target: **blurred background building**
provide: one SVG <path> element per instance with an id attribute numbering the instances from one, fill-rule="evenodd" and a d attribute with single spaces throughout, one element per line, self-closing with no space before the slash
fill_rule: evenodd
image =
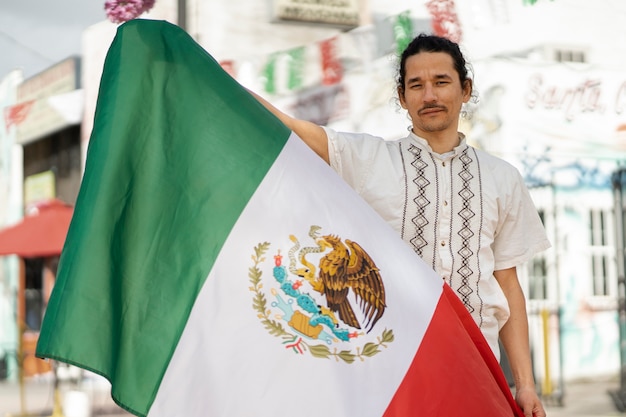
<path id="1" fill-rule="evenodd" d="M 290 114 L 341 130 L 369 132 L 390 139 L 404 136 L 409 122 L 395 100 L 396 53 L 418 32 L 431 32 L 457 40 L 472 64 L 479 101 L 467 106 L 468 117 L 459 126 L 472 144 L 512 162 L 524 176 L 554 246 L 521 268 L 520 276 L 528 298 L 533 363 L 539 390 L 544 397 L 560 402 L 564 380 L 619 374 L 625 357 L 620 310 L 624 309 L 624 220 L 626 169 L 626 48 L 621 27 L 626 15 L 626 4 L 616 0 L 424 0 L 410 2 L 395 0 L 241 0 L 237 1 L 157 0 L 155 7 L 142 17 L 167 20 L 182 27 L 243 85 L 263 95 Z M 81 56 L 71 57 L 26 80 L 18 71 L 0 75 L 0 105 L 4 108 L 0 137 L 0 227 L 13 224 L 39 204 L 55 197 L 73 205 L 77 195 L 91 131 L 103 62 L 118 25 L 105 20 L 84 30 Z M 31 355 L 52 281 L 47 276 L 54 273 L 54 258 L 0 256 L 0 378 L 14 378 L 20 337 L 27 359 L 26 376 L 47 370 Z"/>

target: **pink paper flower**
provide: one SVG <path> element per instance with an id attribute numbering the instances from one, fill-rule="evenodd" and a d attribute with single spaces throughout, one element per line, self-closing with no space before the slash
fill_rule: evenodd
<path id="1" fill-rule="evenodd" d="M 144 12 L 145 12 L 149 11 L 154 5 L 155 4 L 155 0 L 143 0 L 142 14 Z"/>
<path id="2" fill-rule="evenodd" d="M 122 23 L 136 18 L 145 12 L 149 10 L 154 6 L 155 0 L 106 0 L 104 6 L 108 19 L 114 23 Z"/>

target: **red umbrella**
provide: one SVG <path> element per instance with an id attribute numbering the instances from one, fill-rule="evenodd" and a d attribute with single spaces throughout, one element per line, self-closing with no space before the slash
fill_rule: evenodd
<path id="1" fill-rule="evenodd" d="M 26 216 L 18 223 L 0 230 L 0 255 L 18 255 L 25 258 L 54 256 L 60 255 L 66 238 L 73 212 L 73 208 L 60 200 L 54 199 L 38 205 L 34 212 Z"/>

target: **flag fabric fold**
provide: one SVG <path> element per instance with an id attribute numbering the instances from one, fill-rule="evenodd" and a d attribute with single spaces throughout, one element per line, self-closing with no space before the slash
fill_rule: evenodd
<path id="1" fill-rule="evenodd" d="M 384 221 L 306 146 L 232 78 L 180 28 L 163 21 L 133 20 L 120 26 L 105 61 L 84 176 L 37 347 L 37 355 L 70 363 L 103 375 L 111 382 L 113 398 L 120 406 L 139 416 L 389 416 L 493 416 L 520 415 L 498 364 L 465 308 L 438 276 L 424 264 Z"/>

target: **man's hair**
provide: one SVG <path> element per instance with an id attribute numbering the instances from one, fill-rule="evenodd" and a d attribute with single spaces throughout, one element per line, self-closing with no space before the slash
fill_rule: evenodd
<path id="1" fill-rule="evenodd" d="M 441 52 L 449 54 L 453 60 L 455 69 L 459 76 L 462 86 L 465 86 L 465 81 L 470 79 L 468 72 L 468 65 L 457 43 L 453 42 L 446 38 L 422 33 L 413 39 L 405 49 L 401 55 L 397 83 L 401 92 L 405 91 L 406 59 L 421 52 Z"/>

